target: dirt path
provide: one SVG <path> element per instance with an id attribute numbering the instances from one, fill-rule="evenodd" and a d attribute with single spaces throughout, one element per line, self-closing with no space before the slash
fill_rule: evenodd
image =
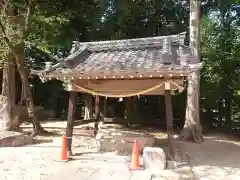
<path id="1" fill-rule="evenodd" d="M 240 179 L 240 143 L 238 142 L 232 141 L 226 138 L 222 137 L 213 136 L 211 137 L 206 137 L 205 142 L 202 144 L 182 143 L 183 150 L 188 153 L 192 160 L 194 168 L 193 168 L 195 173 L 198 178 L 206 180 L 221 180 L 219 179 L 228 180 L 236 180 Z"/>
<path id="2" fill-rule="evenodd" d="M 240 141 L 233 137 L 227 137 L 224 135 L 219 134 L 217 135 L 209 135 L 205 137 L 204 143 L 199 144 L 188 142 L 177 141 L 175 145 L 180 148 L 182 156 L 186 157 L 187 156 L 193 168 L 193 172 L 195 179 L 208 180 L 240 180 Z M 181 174 L 190 176 L 191 173 L 187 167 L 183 167 L 175 170 Z M 166 134 L 162 133 L 155 133 L 155 135 L 161 137 L 166 138 Z"/>

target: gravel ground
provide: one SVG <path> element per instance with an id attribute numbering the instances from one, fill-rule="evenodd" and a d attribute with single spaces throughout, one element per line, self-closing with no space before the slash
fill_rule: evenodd
<path id="1" fill-rule="evenodd" d="M 22 147 L 12 147 L 0 148 L 0 180 L 42 180 L 51 175 L 56 173 L 68 163 L 60 162 L 61 144 L 61 135 L 63 135 L 65 131 L 65 123 L 59 122 L 61 123 L 48 123 L 42 125 L 49 131 L 53 131 L 58 133 L 58 136 L 38 137 L 37 138 L 40 142 L 36 144 Z M 93 144 L 92 147 L 95 145 L 93 140 L 89 137 L 76 137 L 73 141 L 73 152 L 81 152 L 96 151 L 96 149 L 87 146 L 87 144 Z M 30 127 L 27 125 L 23 127 Z"/>
<path id="2" fill-rule="evenodd" d="M 37 180 L 44 179 L 48 175 L 52 173 L 57 172 L 63 165 L 63 163 L 58 161 L 58 157 L 56 157 L 60 155 L 60 148 L 55 146 L 59 143 L 56 142 L 61 142 L 59 138 L 54 138 L 54 142 L 37 145 L 23 147 L 7 148 L 0 148 L 0 180 L 14 180 L 12 179 L 20 180 L 33 180 L 31 179 Z"/>
<path id="3" fill-rule="evenodd" d="M 53 174 L 58 173 L 63 168 L 67 167 L 68 164 L 60 161 L 61 140 L 61 136 L 50 136 L 48 137 L 37 137 L 43 141 L 38 144 L 23 147 L 7 148 L 0 148 L 0 180 L 42 180 Z M 184 142 L 179 142 L 178 145 L 185 154 L 187 153 L 191 159 L 193 167 L 195 178 L 205 180 L 240 180 L 240 142 L 234 141 L 228 138 L 220 136 L 208 136 L 203 144 L 196 144 Z M 75 137 L 73 140 L 73 152 L 79 152 L 96 151 L 94 141 L 89 137 Z M 60 135 L 65 133 L 65 123 L 55 124 L 48 123 L 43 126 L 50 128 L 57 126 L 59 129 L 53 131 L 58 131 Z M 184 167 L 175 171 L 183 174 L 185 173 Z M 185 168 L 188 175 L 190 170 Z M 90 147 L 86 145 L 90 143 Z M 76 129 L 74 134 L 77 134 Z"/>
<path id="4" fill-rule="evenodd" d="M 51 140 L 52 142 L 45 143 L 32 145 L 23 147 L 7 148 L 0 148 L 0 180 L 43 180 L 48 176 L 52 174 L 56 173 L 62 168 L 67 165 L 67 163 L 60 161 L 60 157 L 61 147 L 58 145 L 62 142 L 60 137 L 56 137 L 52 138 L 48 138 L 49 142 Z M 94 149 L 89 149 L 85 147 L 77 147 L 76 144 L 80 144 L 85 145 L 86 141 L 78 139 L 80 140 L 75 140 L 73 150 L 75 152 L 81 152 L 94 151 Z M 47 140 L 47 138 L 44 139 Z"/>

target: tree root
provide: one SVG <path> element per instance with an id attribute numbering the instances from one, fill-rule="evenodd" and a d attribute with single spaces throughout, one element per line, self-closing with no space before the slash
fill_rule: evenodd
<path id="1" fill-rule="evenodd" d="M 34 137 L 38 135 L 44 135 L 42 136 L 47 135 L 52 134 L 48 131 L 44 130 L 37 130 L 39 131 L 34 131 L 32 134 L 33 138 Z"/>
<path id="2" fill-rule="evenodd" d="M 44 129 L 41 125 L 36 125 L 38 126 L 33 126 L 33 132 L 31 134 L 32 136 L 41 135 L 47 135 L 52 133 L 45 130 Z M 22 128 L 21 128 L 19 123 L 15 124 L 17 123 L 14 123 L 10 126 L 9 131 L 13 131 L 23 133 L 27 133 L 25 132 L 24 132 Z"/>
<path id="3" fill-rule="evenodd" d="M 191 141 L 197 143 L 202 143 L 204 140 L 203 135 L 201 131 L 201 128 L 199 128 L 195 125 L 192 126 L 184 128 L 180 134 L 177 139 L 179 140 L 186 141 Z"/>
<path id="4" fill-rule="evenodd" d="M 39 135 L 46 135 L 50 134 L 50 132 L 45 130 L 44 129 L 41 125 L 40 125 L 33 127 L 33 134 L 32 132 L 33 137 Z"/>

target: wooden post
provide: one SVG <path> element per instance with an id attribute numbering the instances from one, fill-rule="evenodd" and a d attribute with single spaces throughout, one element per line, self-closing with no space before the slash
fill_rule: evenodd
<path id="1" fill-rule="evenodd" d="M 98 123 L 100 119 L 100 97 L 96 95 L 95 98 L 95 117 L 96 121 L 94 127 L 93 135 L 96 136 L 98 131 Z"/>
<path id="2" fill-rule="evenodd" d="M 97 121 L 99 121 L 100 115 L 100 97 L 99 96 L 95 96 L 95 117 Z"/>
<path id="3" fill-rule="evenodd" d="M 165 97 L 166 111 L 167 130 L 168 138 L 168 143 L 169 149 L 168 153 L 169 157 L 173 159 L 174 161 L 175 157 L 175 156 L 173 144 L 173 115 L 172 108 L 171 95 L 171 91 L 170 84 L 167 82 L 165 82 L 165 89 L 164 93 Z"/>
<path id="4" fill-rule="evenodd" d="M 68 155 L 71 156 L 72 156 L 72 148 L 71 150 L 72 143 L 73 127 L 74 118 L 75 114 L 76 104 L 76 100 L 77 92 L 70 91 L 69 94 L 70 92 L 69 103 L 68 111 L 67 124 L 66 130 L 67 142 L 67 147 Z"/>
<path id="5" fill-rule="evenodd" d="M 93 102 L 92 95 L 89 95 L 88 98 L 89 114 L 89 119 L 93 119 Z"/>

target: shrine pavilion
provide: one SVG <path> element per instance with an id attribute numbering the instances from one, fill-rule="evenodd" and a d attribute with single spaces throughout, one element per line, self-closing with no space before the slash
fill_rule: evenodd
<path id="1" fill-rule="evenodd" d="M 185 87 L 184 81 L 188 75 L 201 69 L 203 65 L 197 61 L 197 58 L 192 55 L 190 48 L 184 45 L 185 33 L 181 33 L 176 35 L 163 36 L 155 37 L 132 39 L 92 42 L 74 42 L 69 56 L 54 65 L 50 63 L 46 63 L 46 68 L 43 70 L 33 70 L 33 73 L 38 75 L 44 82 L 53 79 L 57 79 L 62 81 L 65 89 L 70 92 L 66 137 L 72 137 L 73 125 L 73 115 L 75 107 L 76 96 L 77 92 L 82 92 L 92 94 L 95 98 L 95 115 L 97 120 L 99 117 L 99 96 L 121 98 L 142 95 L 165 95 L 167 128 L 170 150 L 172 149 L 173 129 L 173 120 L 171 100 L 171 96 L 175 91 L 182 92 Z M 71 138 L 68 142 L 68 151 L 71 152 Z"/>

